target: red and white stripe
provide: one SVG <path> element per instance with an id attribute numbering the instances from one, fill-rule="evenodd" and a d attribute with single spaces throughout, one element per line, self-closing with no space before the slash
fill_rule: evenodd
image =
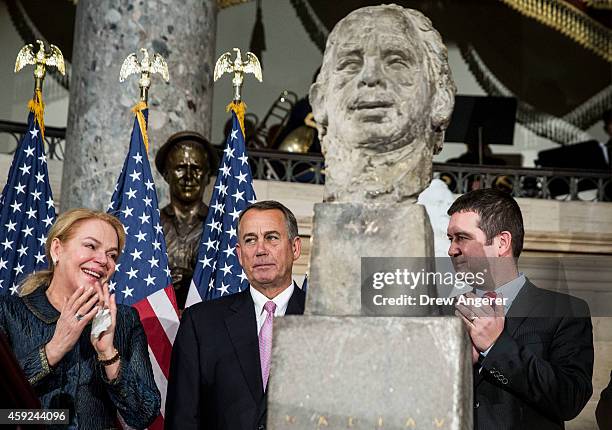
<path id="1" fill-rule="evenodd" d="M 138 312 L 148 340 L 148 347 L 155 380 L 161 395 L 161 414 L 149 428 L 154 430 L 163 429 L 163 416 L 165 409 L 166 396 L 172 346 L 178 330 L 179 322 L 176 299 L 173 286 L 171 285 L 150 295 L 134 305 Z"/>

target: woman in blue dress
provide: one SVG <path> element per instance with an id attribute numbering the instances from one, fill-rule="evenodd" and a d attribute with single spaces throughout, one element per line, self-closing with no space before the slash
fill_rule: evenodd
<path id="1" fill-rule="evenodd" d="M 46 243 L 46 257 L 51 263 L 49 269 L 32 274 L 21 284 L 19 296 L 3 296 L 0 300 L 0 329 L 5 333 L 18 360 L 40 399 L 43 408 L 69 409 L 69 429 L 104 429 L 117 427 L 117 413 L 132 428 L 147 428 L 160 413 L 160 394 L 155 383 L 149 357 L 146 336 L 136 310 L 128 306 L 117 305 L 114 294 L 110 294 L 107 283 L 114 273 L 117 259 L 125 242 L 125 234 L 121 221 L 109 214 L 83 209 L 73 209 L 59 216 L 49 233 Z M 92 337 L 92 326 L 101 326 L 104 331 Z"/>

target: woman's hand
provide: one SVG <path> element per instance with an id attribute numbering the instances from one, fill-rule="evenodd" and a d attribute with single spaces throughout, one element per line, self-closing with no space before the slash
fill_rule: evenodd
<path id="1" fill-rule="evenodd" d="M 118 353 L 114 346 L 114 337 L 116 325 L 117 309 L 115 294 L 110 295 L 107 283 L 102 286 L 102 291 L 104 308 L 110 308 L 111 321 L 111 325 L 96 338 L 92 337 L 91 340 L 92 344 L 98 355 L 98 358 L 104 360 L 110 360 Z M 104 371 L 108 380 L 113 381 L 118 377 L 120 365 L 120 361 L 118 360 L 111 364 L 104 365 Z"/>
<path id="2" fill-rule="evenodd" d="M 91 337 L 91 342 L 99 357 L 105 359 L 109 359 L 113 357 L 115 353 L 114 342 L 114 338 L 116 323 L 117 307 L 114 293 L 110 295 L 107 283 L 102 286 L 101 296 L 102 294 L 102 309 L 109 309 L 111 317 L 111 325 L 96 338 Z"/>
<path id="3" fill-rule="evenodd" d="M 45 346 L 45 351 L 49 365 L 54 366 L 74 347 L 86 325 L 93 319 L 99 308 L 97 304 L 99 300 L 99 296 L 95 288 L 85 289 L 82 285 L 74 292 L 70 298 L 65 298 L 59 319 L 58 319 L 53 337 Z"/>

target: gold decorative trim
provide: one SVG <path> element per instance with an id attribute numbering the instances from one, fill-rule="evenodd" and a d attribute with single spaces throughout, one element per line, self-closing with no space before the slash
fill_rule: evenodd
<path id="1" fill-rule="evenodd" d="M 41 363 L 42 371 L 27 380 L 32 385 L 34 385 L 51 372 L 50 365 L 49 367 L 48 361 L 45 350 L 45 345 L 43 344 L 39 349 L 39 356 Z"/>
<path id="2" fill-rule="evenodd" d="M 217 0 L 217 5 L 219 9 L 224 9 L 229 7 L 238 5 L 250 2 L 251 0 Z"/>
<path id="3" fill-rule="evenodd" d="M 593 19 L 571 4 L 554 0 L 500 0 L 505 4 L 524 15 L 552 28 L 569 37 L 581 45 L 597 54 L 607 61 L 612 62 L 612 31 Z M 602 0 L 596 3 L 604 3 Z"/>
<path id="4" fill-rule="evenodd" d="M 251 0 L 217 0 L 217 7 L 220 9 L 224 9 L 229 7 L 238 5 L 250 2 Z M 78 0 L 68 0 L 76 6 L 78 4 Z"/>
<path id="5" fill-rule="evenodd" d="M 595 9 L 603 9 L 612 10 L 612 1 L 610 0 L 583 0 L 584 3 L 589 7 L 591 7 Z"/>
<path id="6" fill-rule="evenodd" d="M 27 308 L 39 319 L 47 324 L 51 324 L 57 322 L 59 318 L 59 312 L 56 317 L 52 318 L 48 318 L 40 312 L 38 310 L 35 306 L 30 303 L 29 295 L 27 295 L 22 297 L 22 299 Z M 43 287 L 38 287 L 41 288 Z"/>

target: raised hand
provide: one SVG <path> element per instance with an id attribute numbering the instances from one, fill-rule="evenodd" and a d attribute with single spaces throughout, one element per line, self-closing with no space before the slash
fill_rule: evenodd
<path id="1" fill-rule="evenodd" d="M 115 354 L 114 342 L 114 338 L 116 323 L 117 307 L 114 293 L 110 295 L 107 282 L 101 288 L 101 292 L 103 299 L 103 309 L 109 309 L 111 317 L 111 325 L 96 338 L 92 337 L 91 342 L 99 357 L 106 359 L 110 358 Z"/>
<path id="2" fill-rule="evenodd" d="M 503 305 L 492 306 L 488 305 L 474 306 L 457 304 L 455 314 L 462 319 L 472 341 L 473 345 L 478 352 L 483 352 L 490 348 L 496 341 L 502 333 L 505 323 L 504 309 Z M 465 295 L 469 299 L 477 299 L 476 295 L 470 292 Z M 497 296 L 501 299 L 501 295 Z"/>
<path id="3" fill-rule="evenodd" d="M 45 346 L 45 351 L 49 365 L 54 366 L 73 348 L 86 325 L 93 319 L 99 308 L 98 304 L 99 300 L 99 296 L 95 288 L 85 289 L 82 285 L 72 294 L 70 298 L 64 299 L 64 303 L 52 338 Z"/>

